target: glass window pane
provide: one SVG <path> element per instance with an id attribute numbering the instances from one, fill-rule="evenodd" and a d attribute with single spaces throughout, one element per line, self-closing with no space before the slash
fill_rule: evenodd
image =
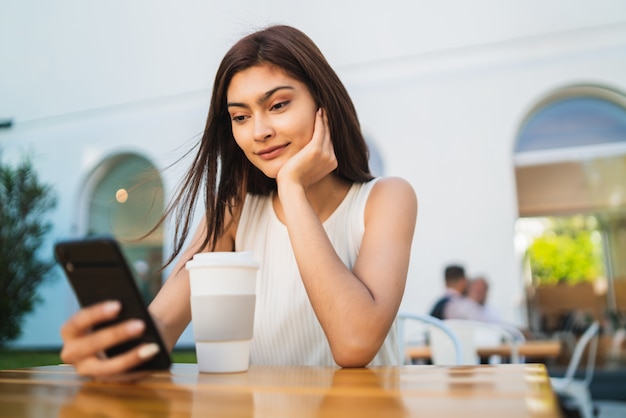
<path id="1" fill-rule="evenodd" d="M 583 96 L 564 99 L 547 105 L 532 115 L 521 129 L 516 146 L 515 152 L 523 152 L 616 143 L 626 143 L 626 110 L 617 104 L 600 98 Z"/>

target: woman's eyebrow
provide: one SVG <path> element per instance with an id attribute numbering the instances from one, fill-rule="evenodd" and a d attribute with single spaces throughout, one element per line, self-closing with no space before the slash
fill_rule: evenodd
<path id="1" fill-rule="evenodd" d="M 283 89 L 294 90 L 293 86 L 286 85 L 282 86 L 278 86 L 266 92 L 257 100 L 257 104 L 261 105 L 269 99 L 272 95 L 278 91 Z M 249 108 L 249 105 L 239 102 L 228 102 L 226 107 L 240 107 Z"/>

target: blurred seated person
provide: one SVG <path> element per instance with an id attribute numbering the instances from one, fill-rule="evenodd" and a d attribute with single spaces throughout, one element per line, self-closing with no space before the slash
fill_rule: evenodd
<path id="1" fill-rule="evenodd" d="M 466 292 L 459 297 L 451 299 L 447 304 L 444 311 L 444 319 L 458 319 L 471 320 L 485 322 L 501 322 L 484 304 L 487 297 L 488 285 L 484 279 L 478 281 L 466 279 Z"/>
<path id="2" fill-rule="evenodd" d="M 469 310 L 477 309 L 483 312 L 479 315 L 488 322 L 500 322 L 501 320 L 500 315 L 487 304 L 487 294 L 489 291 L 489 283 L 484 277 L 480 276 L 470 280 L 467 286 L 467 298 L 477 304 Z"/>
<path id="3" fill-rule="evenodd" d="M 487 298 L 488 284 L 484 277 L 479 277 L 471 281 L 467 278 L 464 267 L 460 265 L 447 265 L 444 271 L 444 276 L 446 287 L 444 295 L 437 300 L 429 314 L 432 316 L 442 320 L 449 319 L 466 319 L 487 322 L 500 322 L 500 320 L 494 312 L 488 307 L 485 304 Z"/>
<path id="4" fill-rule="evenodd" d="M 448 309 L 452 302 L 456 303 L 457 301 L 462 300 L 467 290 L 468 281 L 466 276 L 464 267 L 459 265 L 447 265 L 444 270 L 444 277 L 446 288 L 444 295 L 437 300 L 430 312 L 430 315 L 439 319 L 449 319 Z"/>
<path id="5" fill-rule="evenodd" d="M 486 303 L 489 288 L 489 284 L 485 277 L 481 276 L 468 280 L 466 296 L 455 299 L 447 306 L 445 313 L 445 319 L 462 319 L 493 323 L 498 323 L 512 328 L 516 328 L 523 334 L 526 339 L 534 339 L 533 334 L 527 329 L 503 322 L 501 316 L 490 306 Z"/>

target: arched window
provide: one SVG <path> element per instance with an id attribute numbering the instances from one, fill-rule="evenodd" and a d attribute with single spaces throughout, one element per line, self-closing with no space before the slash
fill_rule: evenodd
<path id="1" fill-rule="evenodd" d="M 514 157 L 519 214 L 521 218 L 539 218 L 566 219 L 570 214 L 595 219 L 601 243 L 604 262 L 604 271 L 607 281 L 607 304 L 609 309 L 626 309 L 626 291 L 620 300 L 618 289 L 621 285 L 626 290 L 626 261 L 623 256 L 626 249 L 626 155 L 626 96 L 613 90 L 596 86 L 572 86 L 555 91 L 535 106 L 521 125 L 515 147 Z M 528 226 L 530 219 L 519 219 L 518 224 L 518 233 L 520 224 Z M 598 279 L 597 284 L 605 279 L 589 277 L 585 279 Z"/>
<path id="2" fill-rule="evenodd" d="M 522 125 L 516 143 L 514 155 L 520 216 L 542 216 L 614 209 L 626 206 L 626 98 L 612 91 L 597 87 L 583 86 L 564 89 L 556 92 L 536 106 Z"/>
<path id="3" fill-rule="evenodd" d="M 384 176 L 385 172 L 385 168 L 383 159 L 377 146 L 376 142 L 366 137 L 366 143 L 368 147 L 369 156 L 369 160 L 368 160 L 371 173 L 376 177 L 380 177 Z"/>
<path id="4" fill-rule="evenodd" d="M 612 144 L 626 144 L 626 110 L 618 104 L 604 98 L 587 95 L 576 95 L 571 97 L 567 97 L 544 105 L 531 114 L 520 131 L 515 150 L 516 154 L 532 151 L 551 150 L 561 150 L 565 148 L 596 146 Z"/>
<path id="5" fill-rule="evenodd" d="M 122 154 L 107 159 L 94 172 L 90 182 L 92 186 L 87 198 L 87 235 L 110 235 L 118 240 L 129 263 L 134 271 L 137 282 L 146 303 L 150 302 L 160 288 L 163 279 L 159 270 L 163 261 L 163 231 L 161 227 L 146 238 L 138 240 L 154 226 L 162 214 L 164 207 L 163 184 L 159 173 L 146 158 L 133 154 Z"/>

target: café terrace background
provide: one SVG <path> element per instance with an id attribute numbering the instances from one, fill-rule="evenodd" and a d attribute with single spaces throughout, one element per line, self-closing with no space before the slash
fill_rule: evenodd
<path id="1" fill-rule="evenodd" d="M 317 43 L 352 94 L 365 134 L 374 152 L 375 173 L 407 178 L 416 190 L 420 205 L 409 276 L 402 310 L 424 313 L 443 289 L 442 270 L 448 262 L 464 263 L 470 274 L 485 274 L 491 282 L 490 302 L 509 322 L 526 322 L 522 252 L 515 244 L 515 224 L 519 217 L 514 150 L 522 124 L 540 103 L 563 89 L 583 85 L 599 86 L 626 101 L 626 2 L 619 0 L 514 0 L 439 0 L 374 2 L 325 0 L 305 3 L 280 0 L 230 2 L 142 0 L 81 1 L 3 0 L 0 15 L 0 120 L 12 122 L 0 132 L 1 158 L 13 163 L 30 154 L 41 179 L 54 187 L 59 203 L 49 217 L 54 226 L 40 254 L 51 258 L 54 241 L 83 236 L 99 223 L 89 202 L 116 163 L 126 158 L 143 161 L 162 172 L 160 180 L 166 202 L 173 193 L 183 167 L 167 168 L 191 146 L 203 128 L 212 80 L 221 57 L 236 39 L 257 28 L 281 22 L 301 28 Z M 57 267 L 39 291 L 43 301 L 24 320 L 23 334 L 14 346 L 60 346 L 59 327 L 76 308 L 75 298 Z M 166 229 L 161 241 L 163 256 L 168 254 L 171 235 Z M 192 340 L 188 329 L 179 344 L 190 344 Z"/>

